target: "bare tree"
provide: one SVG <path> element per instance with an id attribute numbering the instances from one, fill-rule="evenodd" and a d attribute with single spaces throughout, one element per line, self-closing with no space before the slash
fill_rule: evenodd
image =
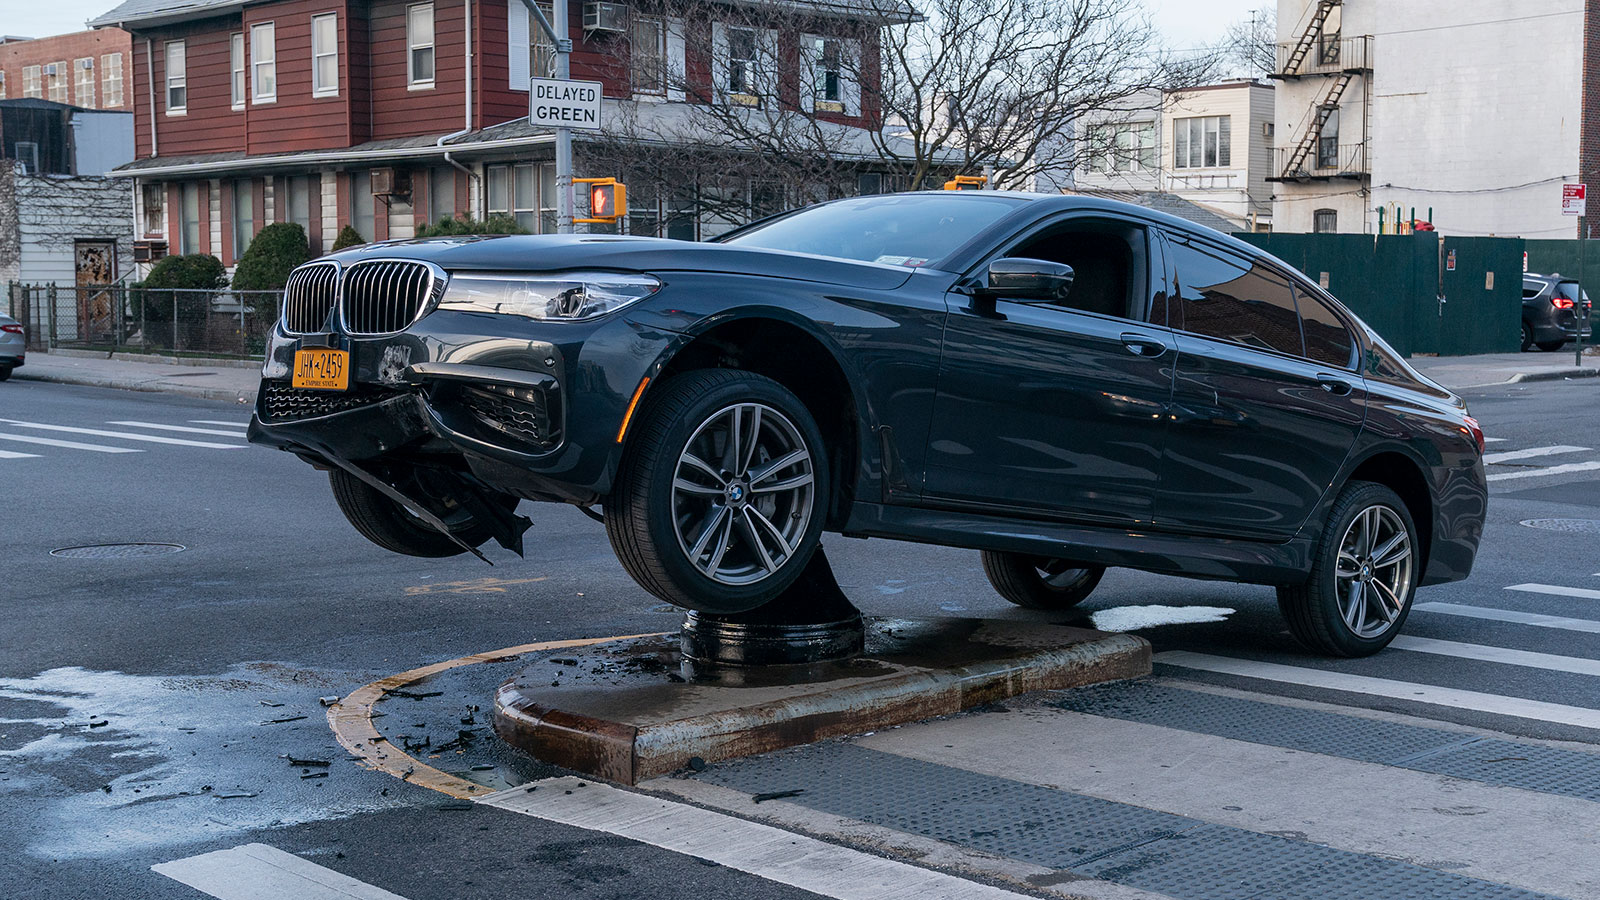
<path id="1" fill-rule="evenodd" d="M 1229 62 L 1241 68 L 1252 77 L 1261 77 L 1274 73 L 1277 63 L 1276 57 L 1277 39 L 1276 6 L 1268 3 L 1255 10 L 1246 18 L 1238 20 L 1229 27 L 1222 44 L 1222 50 Z"/>

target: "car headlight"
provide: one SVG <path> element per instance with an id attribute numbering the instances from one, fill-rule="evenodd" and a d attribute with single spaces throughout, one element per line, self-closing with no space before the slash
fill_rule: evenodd
<path id="1" fill-rule="evenodd" d="M 614 312 L 649 296 L 662 286 L 658 279 L 642 274 L 595 272 L 573 272 L 544 274 L 451 274 L 439 308 L 500 313 L 554 321 L 579 321 L 591 319 Z"/>

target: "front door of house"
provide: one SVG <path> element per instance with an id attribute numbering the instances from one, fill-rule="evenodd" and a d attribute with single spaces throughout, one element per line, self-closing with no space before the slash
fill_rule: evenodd
<path id="1" fill-rule="evenodd" d="M 115 303 L 112 286 L 116 279 L 116 254 L 114 241 L 94 240 L 80 240 L 75 243 L 74 271 L 77 308 L 78 340 L 91 343 L 108 343 L 113 341 L 119 303 Z"/>

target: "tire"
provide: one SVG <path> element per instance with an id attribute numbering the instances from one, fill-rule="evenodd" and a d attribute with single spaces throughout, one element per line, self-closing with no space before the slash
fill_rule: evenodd
<path id="1" fill-rule="evenodd" d="M 680 374 L 661 385 L 632 431 L 603 516 L 610 541 L 625 570 L 646 590 L 669 603 L 705 613 L 726 614 L 751 610 L 773 599 L 798 578 L 818 545 L 826 513 L 830 484 L 824 440 L 811 414 L 795 395 L 770 378 L 738 370 L 715 369 Z M 743 452 L 730 439 L 737 423 Z"/>
<path id="2" fill-rule="evenodd" d="M 1523 321 L 1521 325 L 1521 350 L 1524 352 L 1528 351 L 1534 344 L 1534 336 L 1531 327 L 1527 321 Z"/>
<path id="3" fill-rule="evenodd" d="M 13 367 L 9 366 L 0 366 L 0 382 L 3 382 L 10 378 L 12 373 Z"/>
<path id="4" fill-rule="evenodd" d="M 1278 587 L 1278 604 L 1293 636 L 1310 650 L 1331 656 L 1356 657 L 1371 655 L 1389 644 L 1404 626 L 1421 574 L 1418 535 L 1414 521 L 1401 498 L 1386 486 L 1368 482 L 1350 482 L 1336 500 L 1316 551 L 1310 577 L 1304 584 Z M 1404 540 L 1389 546 L 1403 532 Z"/>
<path id="5" fill-rule="evenodd" d="M 373 544 L 396 553 L 413 557 L 436 558 L 452 557 L 468 551 L 379 491 L 347 472 L 336 469 L 329 472 L 330 483 L 336 503 L 351 525 Z M 471 547 L 480 546 L 492 538 L 491 529 L 459 508 L 453 512 L 434 509 L 435 514 L 452 527 L 452 534 Z M 505 496 L 497 499 L 509 510 L 514 509 L 518 501 L 515 497 Z"/>
<path id="6" fill-rule="evenodd" d="M 1568 342 L 1564 340 L 1556 340 L 1554 341 L 1545 341 L 1537 342 L 1537 346 L 1543 351 L 1549 352 L 1558 351 Z"/>
<path id="7" fill-rule="evenodd" d="M 1043 610 L 1064 610 L 1074 607 L 1089 596 L 1103 577 L 1106 567 L 1078 565 L 1061 560 L 1001 551 L 982 551 L 982 564 L 986 577 L 1002 598 L 1021 607 Z"/>

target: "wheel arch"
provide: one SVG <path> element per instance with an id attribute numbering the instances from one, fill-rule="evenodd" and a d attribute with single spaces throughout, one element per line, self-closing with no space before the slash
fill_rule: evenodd
<path id="1" fill-rule="evenodd" d="M 1405 504 L 1417 529 L 1422 558 L 1419 572 L 1426 573 L 1432 550 L 1434 523 L 1434 501 L 1424 466 L 1410 455 L 1395 448 L 1380 448 L 1372 451 L 1354 465 L 1341 488 L 1356 480 L 1380 484 L 1394 491 Z"/>

